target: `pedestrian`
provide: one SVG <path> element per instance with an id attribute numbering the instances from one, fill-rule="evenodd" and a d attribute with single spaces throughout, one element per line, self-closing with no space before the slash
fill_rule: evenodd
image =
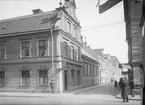
<path id="1" fill-rule="evenodd" d="M 125 85 L 123 89 L 124 89 L 123 92 L 124 92 L 123 95 L 123 101 L 124 103 L 126 99 L 126 102 L 129 102 L 128 96 L 128 92 L 129 84 L 128 80 L 125 76 L 124 78 L 124 83 Z"/>
<path id="2" fill-rule="evenodd" d="M 124 89 L 123 89 L 125 86 L 123 79 L 124 78 L 120 78 L 119 82 L 119 86 L 121 89 L 121 97 L 123 97 L 124 91 Z"/>
<path id="3" fill-rule="evenodd" d="M 118 83 L 117 80 L 115 80 L 114 85 L 115 89 L 116 88 L 118 87 Z"/>
<path id="4" fill-rule="evenodd" d="M 51 92 L 54 93 L 55 82 L 54 79 L 51 79 L 50 84 Z"/>
<path id="5" fill-rule="evenodd" d="M 130 92 L 132 97 L 134 97 L 134 91 L 133 93 L 134 85 L 134 81 L 132 79 L 130 82 Z"/>

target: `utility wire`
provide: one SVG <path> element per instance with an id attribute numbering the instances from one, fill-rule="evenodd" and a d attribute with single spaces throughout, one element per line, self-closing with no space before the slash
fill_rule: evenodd
<path id="1" fill-rule="evenodd" d="M 87 31 L 91 30 L 98 29 L 106 27 L 115 26 L 121 24 L 126 24 L 122 21 L 118 22 L 116 22 L 107 24 L 95 26 L 87 29 L 83 29 L 82 31 Z"/>

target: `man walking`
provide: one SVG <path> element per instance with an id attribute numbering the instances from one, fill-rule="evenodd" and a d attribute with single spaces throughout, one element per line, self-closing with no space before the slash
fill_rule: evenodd
<path id="1" fill-rule="evenodd" d="M 51 92 L 54 93 L 55 82 L 54 79 L 51 79 L 50 84 Z"/>
<path id="2" fill-rule="evenodd" d="M 125 76 L 124 79 L 125 80 L 123 80 L 125 85 L 123 89 L 123 93 L 124 91 L 123 96 L 123 101 L 124 103 L 126 99 L 126 102 L 129 102 L 128 96 L 128 92 L 129 84 L 128 80 Z"/>

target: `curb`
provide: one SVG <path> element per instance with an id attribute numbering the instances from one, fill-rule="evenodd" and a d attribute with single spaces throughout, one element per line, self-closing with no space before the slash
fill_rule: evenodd
<path id="1" fill-rule="evenodd" d="M 0 92 L 0 97 L 47 97 L 54 96 L 52 97 L 57 96 L 62 96 L 75 95 L 80 93 L 81 92 L 92 89 L 93 88 L 99 87 L 101 85 L 95 85 L 97 86 L 92 86 L 80 89 L 77 90 L 77 89 L 73 91 L 68 91 L 68 93 L 53 93 L 55 94 L 47 93 L 27 93 L 19 92 L 21 93 L 13 92 Z"/>
<path id="2" fill-rule="evenodd" d="M 87 90 L 88 90 L 101 86 L 102 84 L 98 85 L 88 87 L 78 90 L 74 91 L 74 95 L 81 93 L 79 92 L 83 92 Z"/>

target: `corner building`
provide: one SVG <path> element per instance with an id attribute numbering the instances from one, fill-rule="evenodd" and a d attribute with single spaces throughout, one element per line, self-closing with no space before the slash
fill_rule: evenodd
<path id="1" fill-rule="evenodd" d="M 32 15 L 23 16 L 15 18 L 3 20 L 0 21 L 0 91 L 4 91 L 37 92 L 50 92 L 49 82 L 53 77 L 55 81 L 55 92 L 63 92 L 69 90 L 74 89 L 81 86 L 82 78 L 81 80 L 82 71 L 82 67 L 81 52 L 82 44 L 80 32 L 81 27 L 75 15 L 76 5 L 74 0 L 68 1 L 70 0 L 65 0 L 64 4 L 58 8 L 52 11 L 44 12 L 39 9 L 34 10 Z"/>

